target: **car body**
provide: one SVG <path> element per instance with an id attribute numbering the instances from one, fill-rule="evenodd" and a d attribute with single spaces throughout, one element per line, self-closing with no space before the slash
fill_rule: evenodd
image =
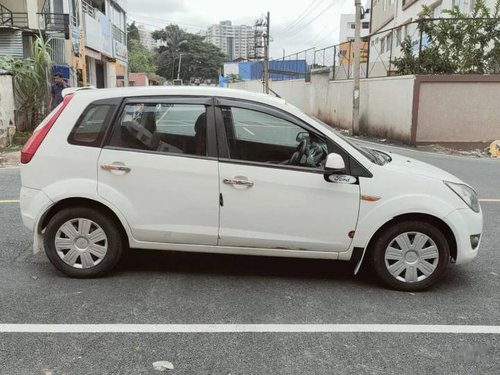
<path id="1" fill-rule="evenodd" d="M 482 229 L 482 214 L 475 191 L 454 176 L 440 169 L 406 157 L 361 147 L 283 100 L 266 95 L 220 88 L 185 87 L 68 90 L 62 104 L 45 119 L 25 146 L 22 153 L 21 211 L 24 224 L 33 231 L 35 251 L 44 249 L 56 267 L 72 277 L 92 277 L 108 272 L 119 259 L 122 248 L 149 249 L 343 260 L 355 263 L 355 271 L 370 260 L 381 279 L 390 287 L 405 290 L 422 290 L 440 278 L 448 262 L 465 263 L 477 256 Z"/>

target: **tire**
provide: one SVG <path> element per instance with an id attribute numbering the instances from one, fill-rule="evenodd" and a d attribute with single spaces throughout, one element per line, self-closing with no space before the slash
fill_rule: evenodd
<path id="1" fill-rule="evenodd" d="M 75 278 L 90 278 L 103 276 L 114 268 L 120 259 L 123 251 L 123 240 L 117 223 L 105 214 L 92 208 L 77 207 L 63 209 L 55 214 L 49 221 L 44 234 L 44 244 L 46 253 L 51 263 L 60 271 L 68 276 Z"/>
<path id="2" fill-rule="evenodd" d="M 402 291 L 420 291 L 426 289 L 441 278 L 449 262 L 450 256 L 449 244 L 443 233 L 432 224 L 419 221 L 409 221 L 395 224 L 384 230 L 375 241 L 372 254 L 372 263 L 375 271 L 380 280 L 389 288 Z"/>

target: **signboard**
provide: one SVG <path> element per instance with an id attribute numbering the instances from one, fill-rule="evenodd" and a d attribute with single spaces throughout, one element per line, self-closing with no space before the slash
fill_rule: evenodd
<path id="1" fill-rule="evenodd" d="M 114 47 L 114 57 L 117 59 L 127 62 L 128 60 L 128 53 L 127 46 L 123 44 L 116 40 L 113 41 Z"/>
<path id="2" fill-rule="evenodd" d="M 76 54 L 78 54 L 80 50 L 80 32 L 79 28 L 75 26 L 71 26 L 71 37 L 73 53 Z"/>
<path id="3" fill-rule="evenodd" d="M 102 53 L 111 57 L 112 56 L 111 33 L 111 27 L 110 22 L 104 14 L 100 13 L 99 14 L 99 20 L 102 39 L 102 47 L 101 51 Z"/>

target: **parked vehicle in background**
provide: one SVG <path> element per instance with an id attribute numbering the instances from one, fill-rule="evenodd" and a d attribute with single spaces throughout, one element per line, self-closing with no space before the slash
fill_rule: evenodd
<path id="1" fill-rule="evenodd" d="M 95 277 L 107 273 L 116 265 L 125 247 L 144 249 L 328 259 L 353 261 L 357 273 L 363 262 L 372 267 L 388 287 L 409 291 L 425 289 L 441 278 L 449 263 L 467 263 L 477 255 L 482 229 L 482 214 L 475 191 L 456 177 L 430 165 L 398 155 L 361 147 L 338 134 L 331 128 L 282 100 L 265 95 L 227 89 L 194 87 L 129 88 L 77 91 L 65 96 L 63 102 L 40 125 L 22 150 L 22 169 L 21 210 L 24 223 L 34 234 L 34 251 L 44 249 L 55 268 L 72 277 Z"/>

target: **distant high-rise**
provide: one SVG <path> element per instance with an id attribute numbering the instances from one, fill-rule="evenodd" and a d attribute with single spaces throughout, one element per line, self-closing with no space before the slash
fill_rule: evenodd
<path id="1" fill-rule="evenodd" d="M 138 30 L 141 43 L 149 50 L 152 51 L 157 47 L 157 41 L 155 41 L 152 37 L 152 32 L 148 30 L 143 26 L 145 25 L 137 25 Z"/>
<path id="2" fill-rule="evenodd" d="M 255 48 L 254 31 L 251 26 L 243 25 L 232 25 L 231 21 L 227 20 L 211 26 L 207 29 L 206 41 L 213 44 L 218 47 L 228 56 L 229 60 L 234 60 L 240 58 L 246 59 L 251 58 L 254 53 Z"/>

